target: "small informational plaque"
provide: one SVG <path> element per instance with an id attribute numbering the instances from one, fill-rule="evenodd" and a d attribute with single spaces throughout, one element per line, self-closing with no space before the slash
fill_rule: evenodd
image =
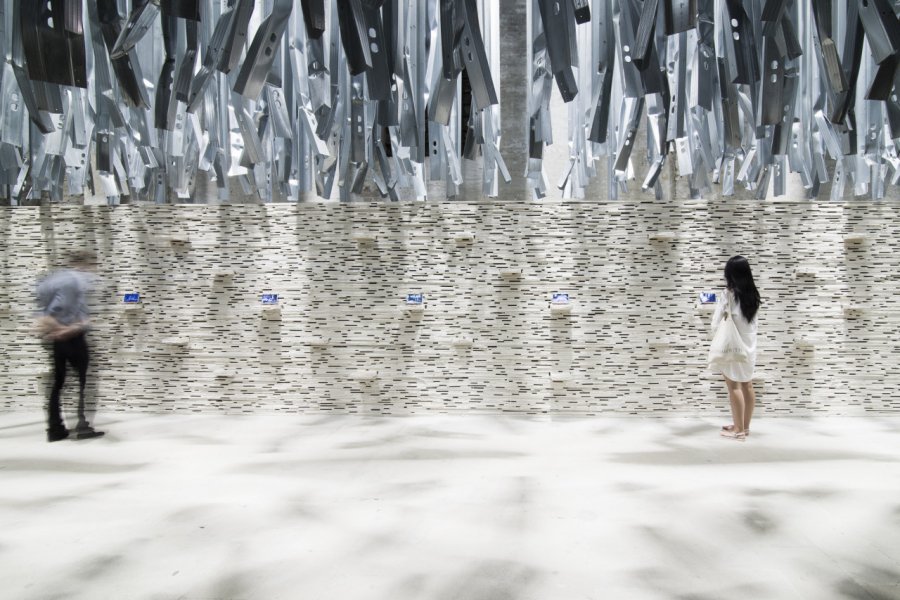
<path id="1" fill-rule="evenodd" d="M 267 306 L 273 306 L 278 304 L 279 299 L 278 294 L 261 294 L 261 304 Z"/>
<path id="2" fill-rule="evenodd" d="M 700 293 L 700 304 L 715 304 L 717 301 L 717 294 L 714 292 L 705 291 Z"/>
<path id="3" fill-rule="evenodd" d="M 126 293 L 123 299 L 124 303 L 129 304 L 135 304 L 140 303 L 141 299 L 139 293 L 135 292 L 133 293 Z"/>
<path id="4" fill-rule="evenodd" d="M 552 296 L 552 303 L 555 305 L 566 305 L 570 303 L 570 297 L 568 293 L 555 292 Z"/>
<path id="5" fill-rule="evenodd" d="M 412 294 L 407 294 L 406 299 L 406 303 L 409 305 L 422 305 L 424 302 L 424 294 L 420 293 L 410 293 Z"/>

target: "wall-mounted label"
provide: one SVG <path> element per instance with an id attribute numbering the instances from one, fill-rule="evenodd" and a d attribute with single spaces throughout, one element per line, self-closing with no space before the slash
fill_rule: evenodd
<path id="1" fill-rule="evenodd" d="M 700 304 L 715 304 L 717 301 L 717 294 L 714 292 L 700 292 Z"/>
<path id="2" fill-rule="evenodd" d="M 131 304 L 136 303 L 140 303 L 140 294 L 135 292 L 136 293 L 126 293 L 123 299 L 124 303 L 128 303 Z"/>
<path id="3" fill-rule="evenodd" d="M 407 294 L 406 303 L 410 305 L 420 305 L 424 303 L 424 294 L 420 293 L 414 294 Z"/>
<path id="4" fill-rule="evenodd" d="M 278 294 L 261 294 L 261 303 L 264 305 L 278 305 Z"/>
<path id="5" fill-rule="evenodd" d="M 553 293 L 552 298 L 552 303 L 559 305 L 569 304 L 570 300 L 570 297 L 568 293 Z"/>

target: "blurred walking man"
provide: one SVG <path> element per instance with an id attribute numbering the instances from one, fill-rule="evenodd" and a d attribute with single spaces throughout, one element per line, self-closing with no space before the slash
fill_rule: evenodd
<path id="1" fill-rule="evenodd" d="M 87 298 L 94 279 L 93 275 L 96 265 L 96 256 L 90 252 L 76 252 L 70 257 L 69 268 L 52 273 L 39 282 L 37 289 L 37 297 L 40 314 L 36 323 L 41 337 L 52 345 L 54 380 L 48 404 L 47 419 L 47 438 L 50 443 L 65 439 L 71 434 L 63 421 L 60 404 L 60 396 L 66 377 L 67 365 L 71 364 L 78 374 L 79 384 L 78 423 L 74 432 L 76 439 L 99 437 L 105 433 L 92 429 L 85 416 L 85 388 L 89 363 L 89 352 L 86 337 L 90 324 Z"/>

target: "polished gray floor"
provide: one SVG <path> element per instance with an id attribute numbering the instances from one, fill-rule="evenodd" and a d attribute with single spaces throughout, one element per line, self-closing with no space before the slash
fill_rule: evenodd
<path id="1" fill-rule="evenodd" d="M 781 599 L 900 599 L 900 417 L 759 418 L 746 444 L 719 438 L 720 420 L 677 418 L 588 418 L 559 420 L 508 416 L 451 415 L 375 418 L 357 416 L 237 415 L 154 416 L 130 413 L 97 420 L 110 434 L 94 441 L 45 443 L 38 413 L 0 415 L 0 599 L 287 599 L 370 600 Z"/>

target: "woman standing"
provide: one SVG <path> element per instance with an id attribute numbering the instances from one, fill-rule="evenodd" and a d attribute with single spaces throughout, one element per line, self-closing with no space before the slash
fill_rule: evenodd
<path id="1" fill-rule="evenodd" d="M 746 359 L 726 364 L 719 369 L 723 376 L 727 385 L 732 415 L 733 423 L 722 428 L 721 435 L 734 440 L 743 441 L 749 433 L 749 428 L 755 404 L 755 394 L 752 383 L 756 359 L 757 317 L 760 304 L 760 296 L 755 284 L 748 260 L 742 256 L 735 256 L 727 261 L 724 271 L 726 290 L 719 297 L 712 323 L 714 333 L 727 312 L 728 318 L 732 319 L 748 352 Z"/>

